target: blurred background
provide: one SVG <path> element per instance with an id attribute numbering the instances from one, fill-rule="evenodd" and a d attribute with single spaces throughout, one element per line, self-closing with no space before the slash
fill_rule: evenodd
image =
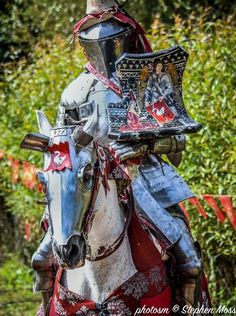
<path id="1" fill-rule="evenodd" d="M 40 300 L 40 296 L 32 294 L 32 284 L 33 276 L 30 266 L 30 259 L 43 235 L 39 224 L 44 208 L 36 202 L 43 197 L 35 177 L 36 169 L 42 167 L 42 156 L 35 153 L 19 151 L 19 143 L 27 132 L 37 131 L 35 109 L 43 110 L 54 125 L 58 105 L 64 88 L 82 71 L 85 60 L 77 43 L 69 45 L 74 24 L 84 15 L 86 2 L 77 0 L 2 0 L 0 4 L 0 110 L 0 164 L 1 168 L 0 177 L 0 315 L 29 316 L 34 315 Z M 192 117 L 203 125 L 203 129 L 195 135 L 188 136 L 188 145 L 179 171 L 199 198 L 198 208 L 190 203 L 185 204 L 194 236 L 201 244 L 207 274 L 214 305 L 234 306 L 236 298 L 235 282 L 236 278 L 236 256 L 235 211 L 230 203 L 236 207 L 236 137 L 236 61 L 235 51 L 236 43 L 236 3 L 232 1 L 208 0 L 203 1 L 187 0 L 166 1 L 162 0 L 130 0 L 126 6 L 126 10 L 145 27 L 154 51 L 180 44 L 190 55 L 184 76 L 183 89 L 185 104 Z M 205 194 L 210 194 L 218 205 L 208 204 L 201 197 Z M 220 195 L 228 196 L 228 206 L 223 208 L 218 199 Z"/>

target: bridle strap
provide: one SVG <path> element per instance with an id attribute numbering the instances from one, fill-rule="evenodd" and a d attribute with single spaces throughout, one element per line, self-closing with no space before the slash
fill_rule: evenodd
<path id="1" fill-rule="evenodd" d="M 85 256 L 88 261 L 97 261 L 102 260 L 106 258 L 115 252 L 119 247 L 123 241 L 128 228 L 131 221 L 132 215 L 132 206 L 131 208 L 127 207 L 127 209 L 128 215 L 123 229 L 122 232 L 118 238 L 114 241 L 112 245 L 105 249 L 101 248 L 100 249 L 98 252 L 98 255 L 94 258 L 92 258 L 91 253 L 89 256 Z"/>
<path id="2" fill-rule="evenodd" d="M 97 198 L 100 186 L 100 185 L 102 182 L 102 177 L 99 167 L 95 176 L 95 182 L 94 186 L 93 193 L 90 205 L 88 209 L 85 214 L 85 216 L 83 221 L 82 226 L 83 235 L 86 236 L 90 230 L 90 224 L 94 210 L 94 206 Z"/>
<path id="3" fill-rule="evenodd" d="M 98 78 L 98 80 L 102 82 L 104 85 L 112 90 L 117 94 L 121 96 L 122 96 L 122 92 L 121 88 L 100 72 L 96 69 L 95 68 L 89 61 L 85 66 L 87 70 Z"/>
<path id="4" fill-rule="evenodd" d="M 97 261 L 102 260 L 109 256 L 117 250 L 123 241 L 128 228 L 131 221 L 132 213 L 134 206 L 134 202 L 132 196 L 130 199 L 130 205 L 125 205 L 124 203 L 124 208 L 126 208 L 127 214 L 127 218 L 123 229 L 121 233 L 117 239 L 108 248 L 102 247 L 98 250 L 98 254 L 95 258 L 91 254 L 90 248 L 87 244 L 87 237 L 88 233 L 90 230 L 92 222 L 94 211 L 94 207 L 98 194 L 101 183 L 102 183 L 101 178 L 101 172 L 99 168 L 98 167 L 97 173 L 95 176 L 94 192 L 89 209 L 86 213 L 84 222 L 83 223 L 83 234 L 86 242 L 88 254 L 86 255 L 86 259 L 89 261 Z"/>

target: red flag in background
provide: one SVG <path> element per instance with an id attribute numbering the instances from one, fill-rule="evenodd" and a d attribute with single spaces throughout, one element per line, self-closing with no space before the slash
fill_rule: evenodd
<path id="1" fill-rule="evenodd" d="M 23 170 L 22 183 L 29 189 L 33 189 L 35 187 L 36 183 L 36 166 L 33 165 L 25 161 L 23 161 L 22 166 L 23 166 Z"/>
<path id="2" fill-rule="evenodd" d="M 36 190 L 39 192 L 44 193 L 45 193 L 45 192 L 41 183 L 37 178 Z"/>
<path id="3" fill-rule="evenodd" d="M 200 202 L 197 197 L 192 197 L 194 198 L 191 198 L 188 200 L 193 206 L 197 208 L 198 211 L 203 217 L 205 220 L 207 217 L 207 215 Z"/>
<path id="4" fill-rule="evenodd" d="M 31 230 L 31 226 L 28 220 L 26 218 L 24 226 L 24 238 L 27 242 L 28 241 L 30 240 Z"/>
<path id="5" fill-rule="evenodd" d="M 17 183 L 19 179 L 20 162 L 20 161 L 15 159 L 11 156 L 8 157 L 9 165 L 11 167 L 12 173 L 12 181 L 13 183 Z"/>
<path id="6" fill-rule="evenodd" d="M 222 212 L 217 203 L 213 195 L 202 195 L 202 196 L 209 206 L 212 208 L 216 215 L 218 220 L 220 221 L 218 222 L 224 222 L 225 218 L 225 216 Z"/>
<path id="7" fill-rule="evenodd" d="M 223 205 L 223 209 L 227 215 L 233 227 L 236 228 L 236 212 L 233 206 L 231 197 L 226 195 L 220 195 L 219 197 L 218 195 L 219 202 L 220 200 L 222 207 Z"/>
<path id="8" fill-rule="evenodd" d="M 188 221 L 190 221 L 190 217 L 184 204 L 184 202 L 179 202 L 179 205 L 186 217 Z"/>

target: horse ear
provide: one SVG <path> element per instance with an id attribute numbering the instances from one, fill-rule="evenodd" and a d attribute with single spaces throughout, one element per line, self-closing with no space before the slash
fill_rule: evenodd
<path id="1" fill-rule="evenodd" d="M 40 133 L 45 135 L 49 137 L 50 137 L 51 132 L 52 128 L 52 127 L 44 113 L 41 111 L 37 110 L 36 112 L 38 124 L 38 126 Z"/>

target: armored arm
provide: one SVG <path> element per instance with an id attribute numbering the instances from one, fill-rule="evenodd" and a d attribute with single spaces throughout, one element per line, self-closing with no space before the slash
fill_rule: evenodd
<path id="1" fill-rule="evenodd" d="M 185 149 L 186 141 L 184 135 L 177 135 L 158 139 L 154 141 L 146 141 L 143 143 L 122 143 L 114 142 L 110 144 L 110 146 L 114 152 L 117 157 L 122 161 L 138 157 L 142 157 L 149 153 L 154 153 L 159 155 L 166 154 L 171 162 L 175 165 L 179 165 L 180 161 L 179 161 L 181 153 Z M 178 164 L 177 162 L 178 159 Z"/>

